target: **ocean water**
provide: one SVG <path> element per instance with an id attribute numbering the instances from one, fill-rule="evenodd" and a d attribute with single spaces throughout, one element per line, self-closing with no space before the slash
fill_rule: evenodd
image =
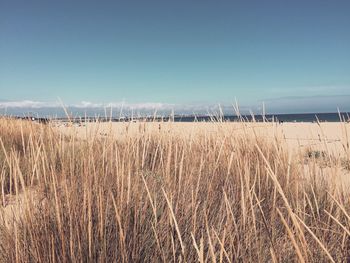
<path id="1" fill-rule="evenodd" d="M 343 112 L 341 113 L 315 113 L 293 114 L 271 114 L 265 115 L 265 120 L 269 121 L 284 122 L 318 122 L 316 121 L 325 122 L 339 122 L 341 118 L 343 122 L 344 121 L 350 121 L 350 113 Z M 224 121 L 237 121 L 241 119 L 249 121 L 255 120 L 260 122 L 264 120 L 264 116 L 260 115 L 250 116 L 252 115 L 243 115 L 240 117 L 231 115 L 227 115 L 220 118 L 221 117 L 199 116 L 175 116 L 174 121 L 184 122 L 203 121 L 218 120 L 220 119 Z"/>
<path id="2" fill-rule="evenodd" d="M 260 115 L 241 115 L 243 116 L 229 115 L 218 116 L 214 114 L 211 116 L 200 114 L 195 115 L 187 114 L 178 114 L 174 116 L 171 116 L 171 112 L 167 111 L 157 113 L 157 116 L 154 116 L 154 112 L 151 111 L 140 114 L 134 114 L 132 118 L 130 113 L 125 112 L 121 115 L 115 110 L 111 118 L 109 113 L 102 110 L 92 109 L 88 111 L 79 109 L 71 109 L 70 114 L 70 119 L 80 120 L 87 117 L 91 120 L 99 119 L 101 121 L 111 120 L 114 121 L 128 121 L 138 119 L 155 120 L 159 121 L 161 120 L 166 121 L 170 119 L 176 122 L 198 122 L 218 120 L 227 121 L 237 121 L 241 119 L 248 121 L 254 120 L 260 122 L 264 120 L 280 122 L 317 122 L 317 120 L 321 122 L 337 122 L 341 119 L 344 121 L 350 121 L 350 112 L 341 112 L 340 114 L 336 112 L 330 113 L 309 113 L 287 114 L 268 114 L 264 116 Z M 31 117 L 52 119 L 67 120 L 66 113 L 61 109 L 46 109 L 36 109 L 36 111 L 23 111 L 23 109 L 19 109 L 5 112 L 0 111 L 0 115 L 3 115 L 15 117 Z"/>
<path id="3" fill-rule="evenodd" d="M 223 121 L 227 122 L 244 120 L 245 121 L 252 121 L 254 120 L 258 122 L 266 121 L 285 122 L 338 122 L 341 120 L 346 122 L 350 120 L 350 113 L 346 113 L 316 113 L 294 114 L 269 114 L 264 116 L 260 115 L 250 116 L 252 115 L 243 115 L 239 116 L 233 115 L 216 116 L 200 115 L 179 115 L 171 116 L 167 115 L 159 116 L 154 116 L 134 118 L 128 117 L 111 117 L 89 117 L 89 121 L 98 119 L 97 118 L 101 121 L 109 121 L 111 120 L 116 122 L 125 121 L 139 120 L 156 121 L 169 121 L 169 120 L 177 122 L 198 122 L 219 121 Z M 66 120 L 68 118 L 57 118 L 62 120 Z"/>

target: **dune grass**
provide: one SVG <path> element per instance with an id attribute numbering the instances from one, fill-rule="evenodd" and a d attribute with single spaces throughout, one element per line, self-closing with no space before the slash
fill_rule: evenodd
<path id="1" fill-rule="evenodd" d="M 300 153 L 292 155 L 276 141 L 272 143 L 254 136 L 228 136 L 226 132 L 204 133 L 194 136 L 182 136 L 162 129 L 149 131 L 141 125 L 138 134 L 119 135 L 111 133 L 104 136 L 93 134 L 84 139 L 71 135 L 62 135 L 48 126 L 4 118 L 0 120 L 0 173 L 1 177 L 0 242 L 0 262 L 234 262 L 339 262 L 350 260 L 350 211 L 349 194 L 329 185 L 313 168 L 314 162 L 308 161 L 310 175 L 306 181 L 301 164 L 306 156 Z M 220 126 L 220 122 L 211 124 Z"/>

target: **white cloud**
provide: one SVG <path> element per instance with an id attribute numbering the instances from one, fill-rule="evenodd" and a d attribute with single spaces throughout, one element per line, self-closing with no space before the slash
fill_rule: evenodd
<path id="1" fill-rule="evenodd" d="M 124 101 L 104 103 L 97 103 L 86 101 L 82 101 L 78 103 L 70 104 L 66 104 L 59 101 L 49 102 L 24 100 L 22 101 L 0 101 L 0 107 L 1 111 L 18 115 L 27 112 L 35 112 L 38 114 L 49 114 L 51 115 L 56 113 L 61 114 L 63 111 L 63 105 L 70 112 L 77 114 L 88 114 L 92 115 L 95 113 L 103 113 L 106 109 L 108 113 L 110 109 L 116 114 L 126 115 L 137 114 L 143 115 L 144 114 L 152 114 L 156 113 L 162 115 L 162 114 L 169 115 L 173 110 L 175 114 L 188 115 L 197 114 L 201 115 L 212 114 L 218 114 L 222 111 L 226 114 L 234 114 L 235 112 L 232 105 L 226 104 L 211 104 L 205 103 L 183 104 L 174 104 L 155 102 L 131 103 Z M 248 112 L 247 107 L 240 106 L 241 113 Z"/>
<path id="2" fill-rule="evenodd" d="M 86 109 L 91 109 L 114 108 L 135 109 L 133 110 L 152 109 L 170 109 L 177 106 L 173 104 L 155 103 L 148 102 L 144 103 L 135 103 L 119 102 L 99 103 L 94 103 L 86 101 L 83 101 L 77 104 L 69 105 L 68 106 L 68 107 L 72 107 Z"/>
<path id="3" fill-rule="evenodd" d="M 85 108 L 103 108 L 103 104 L 99 103 L 94 103 L 86 101 L 83 101 L 77 104 L 68 105 L 68 107 Z"/>
<path id="4" fill-rule="evenodd" d="M 142 103 L 128 103 L 123 101 L 121 102 L 99 103 L 95 103 L 87 101 L 81 101 L 80 103 L 64 105 L 64 106 L 69 108 L 90 109 L 116 108 L 132 109 L 136 110 L 151 109 L 172 109 L 178 106 L 174 104 L 154 103 L 150 102 Z M 25 109 L 31 108 L 35 109 L 44 108 L 59 108 L 63 105 L 59 102 L 48 102 L 25 100 L 20 101 L 0 101 L 0 108 L 27 108 Z"/>
<path id="5" fill-rule="evenodd" d="M 21 101 L 4 101 L 0 102 L 0 108 L 35 108 L 33 109 L 42 108 L 52 108 L 59 107 L 59 103 L 55 102 L 44 102 L 27 100 L 23 100 Z"/>

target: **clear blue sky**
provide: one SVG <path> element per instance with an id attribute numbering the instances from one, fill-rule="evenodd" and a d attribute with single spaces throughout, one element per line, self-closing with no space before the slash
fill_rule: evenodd
<path id="1" fill-rule="evenodd" d="M 32 1 L 0 0 L 0 100 L 16 100 L 53 101 L 59 97 L 68 103 L 77 103 L 81 101 L 100 102 L 128 101 L 132 103 L 151 102 L 174 103 L 231 103 L 235 97 L 243 104 L 253 104 L 260 101 L 292 96 L 305 97 L 333 96 L 337 98 L 350 98 L 350 0 L 286 1 L 242 1 L 188 1 L 143 1 L 77 1 Z"/>

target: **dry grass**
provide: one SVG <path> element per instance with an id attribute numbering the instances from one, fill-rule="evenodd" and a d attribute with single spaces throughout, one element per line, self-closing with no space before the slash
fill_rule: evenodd
<path id="1" fill-rule="evenodd" d="M 338 262 L 350 260 L 350 214 L 349 194 L 320 177 L 314 162 L 308 160 L 309 173 L 306 181 L 304 171 L 304 153 L 290 155 L 277 140 L 273 143 L 255 136 L 244 134 L 240 136 L 228 135 L 220 129 L 220 123 L 212 123 L 219 127 L 215 132 L 198 134 L 194 136 L 179 136 L 176 132 L 140 128 L 139 132 L 119 137 L 112 133 L 101 136 L 90 134 L 85 140 L 73 135 L 64 135 L 48 127 L 24 121 L 0 119 L 1 148 L 0 153 L 1 196 L 0 229 L 0 262 L 112 262 L 253 262 L 314 262 Z M 349 158 L 345 152 L 335 160 L 334 166 Z"/>

